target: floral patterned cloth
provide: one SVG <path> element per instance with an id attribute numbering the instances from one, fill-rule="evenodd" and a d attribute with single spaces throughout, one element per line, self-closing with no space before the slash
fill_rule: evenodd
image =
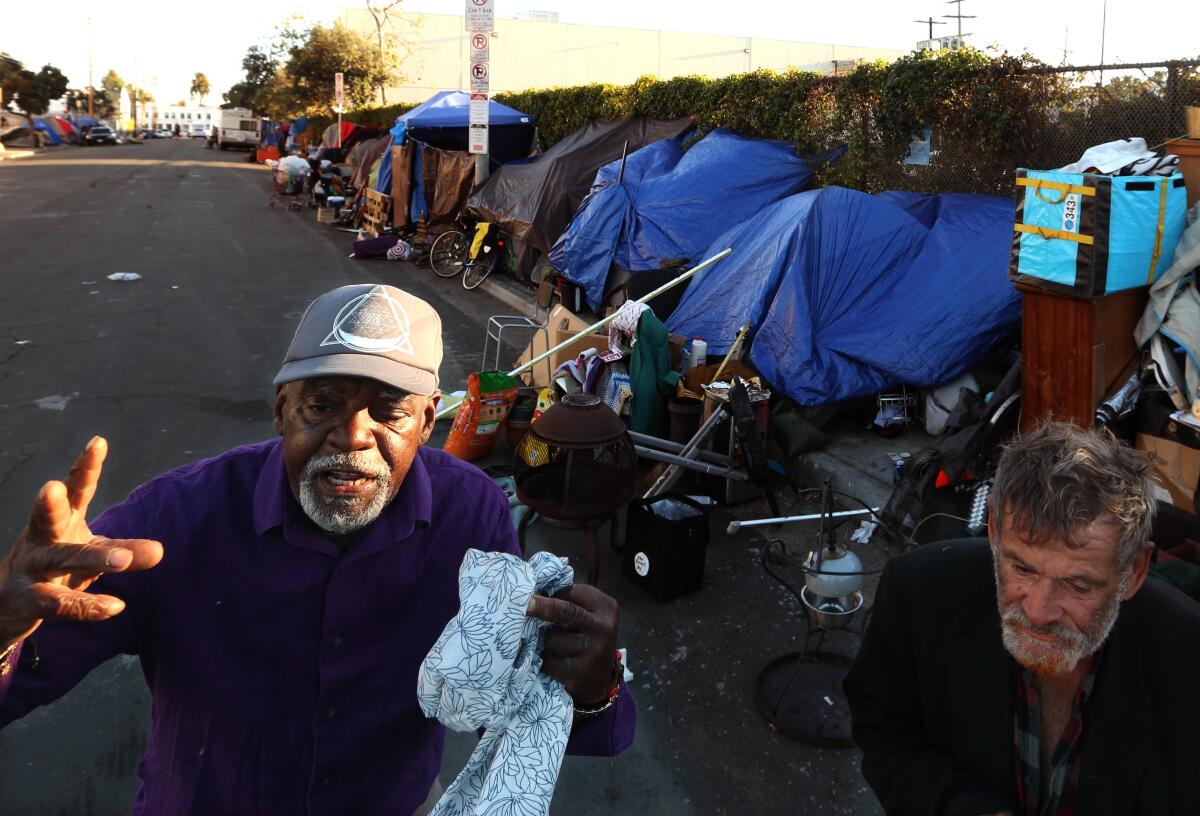
<path id="1" fill-rule="evenodd" d="M 566 560 L 540 551 L 526 562 L 508 553 L 468 550 L 459 571 L 460 610 L 457 616 L 450 621 L 424 661 L 418 679 L 418 700 L 425 714 L 458 731 L 486 730 L 466 765 L 431 812 L 430 816 L 546 816 L 573 720 L 573 702 L 560 682 L 541 674 L 543 635 L 549 623 L 525 615 L 532 593 L 551 595 L 573 584 L 573 573 Z"/>

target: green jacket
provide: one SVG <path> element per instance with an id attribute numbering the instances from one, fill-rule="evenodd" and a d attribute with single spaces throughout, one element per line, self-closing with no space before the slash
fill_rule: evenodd
<path id="1" fill-rule="evenodd" d="M 640 317 L 635 341 L 632 348 L 629 367 L 630 385 L 633 395 L 629 429 L 635 432 L 662 437 L 667 436 L 666 400 L 673 392 L 682 375 L 671 369 L 667 328 L 651 311 L 647 310 Z"/>

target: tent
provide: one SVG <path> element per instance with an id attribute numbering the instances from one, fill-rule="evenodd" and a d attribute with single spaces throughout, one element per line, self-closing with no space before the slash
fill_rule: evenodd
<path id="1" fill-rule="evenodd" d="M 561 235 L 586 196 L 596 174 L 604 165 L 621 156 L 627 142 L 630 153 L 660 139 L 677 137 L 695 127 L 693 119 L 660 120 L 640 117 L 631 119 L 591 122 L 556 143 L 544 153 L 501 166 L 467 201 L 466 211 L 477 219 L 497 224 L 518 246 L 518 272 L 528 273 L 533 264 L 535 252 L 548 253 L 555 240 Z"/>
<path id="2" fill-rule="evenodd" d="M 61 117 L 54 117 L 54 120 L 57 124 L 60 131 L 68 141 L 76 135 L 75 127 L 70 123 L 70 121 Z"/>
<path id="3" fill-rule="evenodd" d="M 390 131 L 393 145 L 404 145 L 407 139 L 419 142 L 444 150 L 463 151 L 468 150 L 470 94 L 459 91 L 440 91 L 416 107 L 399 116 Z M 489 99 L 489 154 L 492 161 L 500 164 L 528 156 L 535 132 L 534 117 Z M 385 162 L 385 168 L 380 174 L 376 191 L 391 193 L 391 170 L 389 162 Z"/>
<path id="4" fill-rule="evenodd" d="M 598 173 L 590 195 L 549 254 L 550 263 L 569 280 L 584 288 L 589 305 L 596 310 L 613 287 L 608 278 L 613 266 L 630 273 L 659 269 L 668 260 L 698 260 L 714 235 L 760 211 L 763 207 L 806 188 L 814 175 L 808 162 L 795 154 L 791 143 L 751 139 L 717 128 L 684 153 L 682 138 L 656 142 L 628 156 L 622 181 L 619 160 L 604 166 Z"/>
<path id="5" fill-rule="evenodd" d="M 751 361 L 772 386 L 801 405 L 819 405 L 867 395 L 901 383 L 931 388 L 957 377 L 989 352 L 1020 318 L 1020 297 L 1007 278 L 1014 208 L 1012 199 L 966 194 L 923 195 L 910 193 L 868 194 L 835 186 L 789 196 L 727 231 L 705 249 L 706 257 L 728 247 L 734 252 L 693 279 L 667 324 L 670 331 L 707 340 L 710 354 L 725 354 L 743 323 L 751 323 Z"/>
<path id="6" fill-rule="evenodd" d="M 0 109 L 0 143 L 13 147 L 34 145 L 32 132 L 29 126 L 29 119 L 25 116 Z"/>
<path id="7" fill-rule="evenodd" d="M 33 118 L 33 122 L 35 130 L 42 131 L 45 135 L 47 143 L 51 145 L 61 145 L 63 140 L 56 130 L 42 117 L 38 116 Z"/>
<path id="8" fill-rule="evenodd" d="M 338 146 L 338 133 L 339 127 L 336 122 L 327 127 L 323 132 L 320 143 L 322 147 L 330 148 Z M 359 126 L 355 123 L 344 121 L 340 125 L 342 143 L 345 143 Z"/>

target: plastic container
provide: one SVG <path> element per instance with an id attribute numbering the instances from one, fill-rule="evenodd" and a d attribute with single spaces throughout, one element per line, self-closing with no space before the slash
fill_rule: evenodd
<path id="1" fill-rule="evenodd" d="M 694 337 L 690 345 L 687 364 L 685 370 L 690 370 L 698 366 L 704 366 L 707 362 L 707 343 L 701 337 Z"/>

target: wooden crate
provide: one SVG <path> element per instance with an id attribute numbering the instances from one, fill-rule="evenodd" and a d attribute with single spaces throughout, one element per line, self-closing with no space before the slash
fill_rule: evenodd
<path id="1" fill-rule="evenodd" d="M 373 237 L 380 235 L 390 224 L 391 214 L 391 197 L 368 188 L 364 193 L 365 197 L 363 208 L 363 227 L 368 234 Z"/>

